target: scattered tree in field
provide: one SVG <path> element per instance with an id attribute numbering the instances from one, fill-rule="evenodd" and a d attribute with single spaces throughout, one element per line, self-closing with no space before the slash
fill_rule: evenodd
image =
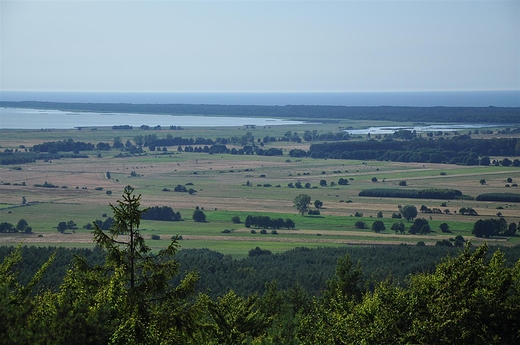
<path id="1" fill-rule="evenodd" d="M 294 200 L 294 205 L 299 212 L 300 212 L 303 217 L 308 210 L 311 202 L 311 198 L 309 195 L 305 194 L 301 194 L 297 196 L 296 196 Z"/>
<path id="2" fill-rule="evenodd" d="M 379 220 L 375 220 L 377 221 L 374 221 L 371 228 L 373 232 L 379 233 L 385 230 L 386 230 L 386 228 L 383 222 Z"/>
<path id="3" fill-rule="evenodd" d="M 400 209 L 400 212 L 404 218 L 408 221 L 413 220 L 417 215 L 418 214 L 417 209 L 414 205 L 406 205 Z"/>
<path id="4" fill-rule="evenodd" d="M 20 219 L 17 224 L 16 226 L 16 230 L 20 232 L 22 232 L 29 226 L 26 220 L 24 219 Z"/>
<path id="5" fill-rule="evenodd" d="M 192 219 L 196 222 L 206 222 L 206 216 L 202 210 L 197 206 L 192 216 Z"/>
<path id="6" fill-rule="evenodd" d="M 326 187 L 327 185 L 327 181 L 323 179 L 321 179 L 319 184 L 321 185 L 319 186 Z"/>
<path id="7" fill-rule="evenodd" d="M 237 224 L 241 223 L 240 217 L 238 216 L 233 216 L 231 219 L 232 223 Z"/>
<path id="8" fill-rule="evenodd" d="M 446 223 L 441 223 L 439 226 L 440 230 L 444 233 L 451 233 L 451 231 L 449 229 L 449 225 Z"/>
<path id="9" fill-rule="evenodd" d="M 67 223 L 63 221 L 61 222 L 59 222 L 57 226 L 57 231 L 61 233 L 64 233 L 68 228 Z"/>
<path id="10" fill-rule="evenodd" d="M 25 196 L 22 196 L 22 203 L 24 206 L 27 202 L 27 200 Z"/>
<path id="11" fill-rule="evenodd" d="M 382 211 L 380 211 L 378 212 L 376 217 L 379 218 L 383 218 L 383 214 Z"/>
<path id="12" fill-rule="evenodd" d="M 361 229 L 366 229 L 367 227 L 365 222 L 363 221 L 356 221 L 354 225 L 356 228 Z"/>
<path id="13" fill-rule="evenodd" d="M 319 200 L 315 200 L 314 202 L 314 206 L 319 209 L 320 208 L 323 206 L 323 202 Z"/>
<path id="14" fill-rule="evenodd" d="M 402 181 L 399 181 L 399 186 L 406 186 L 407 184 L 408 183 L 404 180 L 400 180 Z"/>
<path id="15" fill-rule="evenodd" d="M 412 234 L 417 234 L 417 233 L 421 234 L 425 234 L 430 232 L 430 229 L 429 224 L 427 220 L 423 218 L 418 218 L 416 219 L 415 219 L 413 224 L 410 227 L 409 232 Z"/>
<path id="16" fill-rule="evenodd" d="M 486 184 L 486 180 L 484 179 L 482 179 L 479 181 L 481 185 L 482 185 Z"/>
<path id="17" fill-rule="evenodd" d="M 379 180 L 375 177 L 374 177 L 370 180 L 373 182 L 377 182 Z"/>
<path id="18" fill-rule="evenodd" d="M 392 225 L 391 230 L 395 231 L 396 235 L 399 231 L 402 234 L 404 234 L 405 230 L 405 226 L 404 223 L 400 222 L 396 222 Z"/>

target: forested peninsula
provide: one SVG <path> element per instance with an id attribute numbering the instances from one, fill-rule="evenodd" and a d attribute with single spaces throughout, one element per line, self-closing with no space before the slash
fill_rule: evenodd
<path id="1" fill-rule="evenodd" d="M 388 121 L 409 122 L 428 122 L 432 121 L 450 123 L 486 123 L 515 124 L 520 123 L 520 108 L 516 107 L 446 107 L 440 106 L 432 107 L 390 106 L 338 106 L 308 105 L 265 106 L 255 105 L 228 105 L 206 104 L 141 104 L 119 103 L 72 103 L 29 101 L 0 101 L 0 107 L 39 109 L 49 109 L 65 111 L 76 111 L 116 113 L 189 115 L 206 115 L 239 116 L 289 118 L 338 119 Z"/>

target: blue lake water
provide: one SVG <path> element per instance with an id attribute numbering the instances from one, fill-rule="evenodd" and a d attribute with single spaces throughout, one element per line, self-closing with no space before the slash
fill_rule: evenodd
<path id="1" fill-rule="evenodd" d="M 192 116 L 141 114 L 107 113 L 83 112 L 66 112 L 55 110 L 43 110 L 8 108 L 0 108 L 0 129 L 64 129 L 82 127 L 96 127 L 120 125 L 130 125 L 136 127 L 143 125 L 154 127 L 158 125 L 169 128 L 172 125 L 184 127 L 226 127 L 251 125 L 260 126 L 292 125 L 305 123 L 301 121 L 295 121 L 267 118 L 230 117 Z"/>
<path id="2" fill-rule="evenodd" d="M 416 131 L 417 133 L 436 132 L 440 131 L 445 132 L 451 132 L 476 129 L 485 128 L 504 126 L 503 125 L 481 124 L 433 124 L 431 125 L 401 126 L 379 126 L 371 127 L 363 129 L 348 129 L 344 131 L 352 135 L 365 135 L 370 133 L 371 135 L 384 134 L 392 134 L 397 131 L 401 130 L 405 130 Z"/>

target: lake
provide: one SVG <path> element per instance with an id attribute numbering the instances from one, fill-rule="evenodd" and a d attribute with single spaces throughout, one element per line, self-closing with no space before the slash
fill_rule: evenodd
<path id="1" fill-rule="evenodd" d="M 391 126 L 371 127 L 363 129 L 348 129 L 343 131 L 353 135 L 366 135 L 370 133 L 371 135 L 384 134 L 392 134 L 397 131 L 402 130 L 406 130 L 415 131 L 418 133 L 435 132 L 439 131 L 446 132 L 453 132 L 463 130 L 468 130 L 494 127 L 498 127 L 498 125 L 488 124 L 435 124 L 429 125 L 423 124 L 425 125 L 401 126 Z M 501 125 L 502 128 L 505 125 Z"/>
<path id="2" fill-rule="evenodd" d="M 119 125 L 130 125 L 136 127 L 143 125 L 154 127 L 158 125 L 162 127 L 178 126 L 185 127 L 227 127 L 251 125 L 260 126 L 293 125 L 308 123 L 303 121 L 295 121 L 270 118 L 237 117 L 215 116 L 190 116 L 168 115 L 142 114 L 107 113 L 83 112 L 67 112 L 55 110 L 44 110 L 9 108 L 0 108 L 0 129 L 65 129 L 81 127 L 101 127 Z"/>

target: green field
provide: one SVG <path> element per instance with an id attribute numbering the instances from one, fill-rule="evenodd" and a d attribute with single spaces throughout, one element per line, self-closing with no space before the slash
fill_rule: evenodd
<path id="1" fill-rule="evenodd" d="M 0 165 L 0 222 L 17 223 L 19 219 L 25 219 L 33 229 L 34 234 L 0 234 L 0 243 L 7 244 L 22 242 L 38 245 L 93 246 L 91 232 L 81 227 L 111 213 L 109 204 L 117 201 L 126 185 L 131 185 L 142 197 L 143 206 L 168 206 L 181 213 L 183 222 L 142 221 L 142 229 L 144 236 L 159 235 L 162 239 L 149 242 L 154 249 L 165 247 L 173 235 L 182 235 L 181 248 L 207 248 L 238 257 L 246 255 L 249 250 L 258 246 L 277 252 L 300 246 L 314 247 L 325 246 L 397 244 L 416 244 L 419 240 L 433 246 L 438 240 L 453 238 L 458 235 L 480 244 L 482 239 L 472 238 L 471 231 L 477 219 L 496 217 L 498 210 L 508 222 L 520 222 L 520 210 L 517 204 L 463 200 L 430 200 L 358 197 L 360 190 L 371 188 L 452 188 L 474 197 L 482 193 L 518 192 L 517 187 L 506 188 L 506 179 L 520 180 L 520 171 L 515 167 L 431 164 L 300 158 L 288 157 L 288 151 L 293 148 L 308 149 L 309 143 L 279 142 L 266 143 L 264 148 L 282 148 L 285 155 L 276 157 L 178 152 L 176 147 L 170 147 L 167 152 L 150 151 L 145 148 L 143 154 L 119 158 L 119 150 L 85 152 L 90 158 L 61 159 L 18 165 Z M 240 136 L 249 131 L 258 139 L 265 136 L 282 137 L 288 131 L 303 133 L 310 125 L 260 127 L 256 128 L 188 128 L 181 131 L 162 130 L 158 131 L 97 129 L 37 131 L 0 130 L 0 147 L 8 149 L 17 149 L 48 141 L 71 139 L 92 143 L 111 142 L 117 135 L 124 141 L 131 140 L 137 135 L 155 134 L 162 138 L 168 134 L 190 138 L 208 138 Z M 409 204 L 450 210 L 450 214 L 418 214 L 430 222 L 432 232 L 428 235 L 395 234 L 390 228 L 396 220 L 390 216 L 398 211 L 398 206 Z M 267 234 L 253 233 L 242 224 L 248 214 L 292 219 L 296 224 L 295 230 L 278 230 L 275 235 L 267 228 Z M 293 200 L 298 194 L 307 194 L 323 203 L 320 216 L 301 216 L 294 207 Z M 338 131 L 340 127 L 352 126 L 360 129 L 370 123 L 337 120 L 320 126 L 320 132 Z M 387 230 L 378 235 L 369 228 L 380 210 Z M 63 234 L 58 233 L 56 227 L 59 222 L 73 220 L 79 229 Z M 207 218 L 207 223 L 195 223 L 191 217 L 196 206 L 203 208 Z M 489 239 L 505 245 L 520 244 L 520 237 Z M 480 216 L 467 216 L 454 213 L 462 207 L 473 207 Z M 178 184 L 197 190 L 193 195 L 172 191 Z M 310 183 L 311 188 L 288 188 L 289 183 Z M 450 226 L 451 234 L 441 233 L 438 225 L 444 222 Z M 34 187 L 45 182 L 52 183 L 60 188 Z M 354 224 L 360 220 L 366 223 L 367 229 L 357 229 Z M 348 186 L 337 185 L 339 178 L 349 179 Z M 241 224 L 231 223 L 232 216 L 240 216 Z M 407 181 L 406 187 L 398 187 L 401 180 Z M 326 186 L 320 186 L 320 180 L 326 180 Z M 28 204 L 21 205 L 24 196 Z M 105 178 L 108 170 L 112 179 Z M 483 186 L 480 182 L 481 178 L 487 181 Z"/>

